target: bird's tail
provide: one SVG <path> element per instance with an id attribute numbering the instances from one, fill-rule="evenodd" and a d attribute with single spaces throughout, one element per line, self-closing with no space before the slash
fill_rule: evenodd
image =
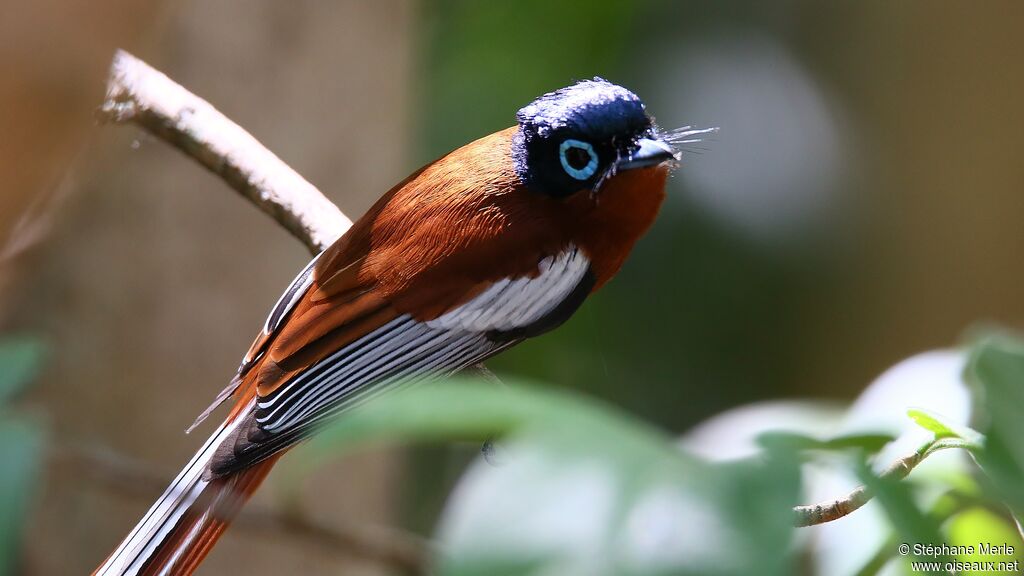
<path id="1" fill-rule="evenodd" d="M 241 471 L 223 477 L 211 479 L 205 474 L 209 463 L 219 445 L 230 436 L 244 419 L 234 418 L 223 424 L 208 440 L 119 546 L 94 572 L 94 576 L 158 575 L 185 576 L 191 574 L 207 554 L 239 510 L 263 480 L 278 458 L 271 458 Z"/>

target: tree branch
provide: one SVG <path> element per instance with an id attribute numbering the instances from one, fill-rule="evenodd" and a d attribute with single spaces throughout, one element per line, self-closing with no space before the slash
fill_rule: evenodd
<path id="1" fill-rule="evenodd" d="M 105 123 L 133 123 L 177 148 L 223 179 L 233 188 L 288 230 L 315 254 L 327 247 L 351 226 L 351 220 L 316 188 L 260 143 L 250 134 L 218 111 L 209 103 L 193 94 L 163 74 L 125 51 L 117 51 L 112 63 L 105 101 L 97 112 L 98 119 Z"/>

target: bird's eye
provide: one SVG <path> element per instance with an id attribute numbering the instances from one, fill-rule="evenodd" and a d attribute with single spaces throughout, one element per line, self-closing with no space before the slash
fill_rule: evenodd
<path id="1" fill-rule="evenodd" d="M 585 180 L 594 175 L 598 167 L 598 157 L 592 145 L 583 141 L 572 139 L 567 139 L 561 143 L 559 150 L 561 164 L 566 173 L 573 178 L 579 180 Z"/>

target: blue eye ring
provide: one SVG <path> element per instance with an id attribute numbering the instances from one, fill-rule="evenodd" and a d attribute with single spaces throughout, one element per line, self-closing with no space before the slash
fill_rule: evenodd
<path id="1" fill-rule="evenodd" d="M 577 180 L 586 180 L 591 177 L 596 173 L 599 163 L 597 154 L 591 144 L 580 140 L 572 139 L 566 139 L 560 144 L 559 151 L 560 162 L 563 168 L 568 175 Z M 567 151 L 572 148 L 577 148 L 585 151 L 589 157 L 589 161 L 584 167 L 577 169 L 570 165 L 567 156 Z"/>

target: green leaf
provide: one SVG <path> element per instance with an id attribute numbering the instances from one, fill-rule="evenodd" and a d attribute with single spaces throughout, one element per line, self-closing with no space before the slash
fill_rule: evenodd
<path id="1" fill-rule="evenodd" d="M 956 559 L 963 562 L 1011 562 L 1015 560 L 1024 563 L 1024 544 L 1013 526 L 1001 517 L 984 508 L 976 507 L 965 510 L 953 517 L 947 527 L 950 545 L 967 548 L 974 551 L 956 555 Z M 960 573 L 965 576 L 992 572 L 977 572 L 968 570 Z M 981 542 L 990 546 L 986 555 L 981 548 Z M 1003 549 L 994 549 L 993 546 L 1003 546 Z M 1013 553 L 1008 552 L 1012 547 Z"/>
<path id="2" fill-rule="evenodd" d="M 733 543 L 728 543 L 721 552 L 724 557 L 735 553 L 743 558 L 742 565 L 732 573 L 745 574 L 793 574 L 795 569 L 789 556 L 782 551 L 791 547 L 794 530 L 792 523 L 792 508 L 799 498 L 800 475 L 799 460 L 795 452 L 781 447 L 773 447 L 768 450 L 767 458 L 757 462 L 748 462 L 737 465 L 721 465 L 712 467 L 709 477 L 718 485 L 704 492 L 716 506 L 728 512 L 728 523 L 744 536 Z"/>
<path id="3" fill-rule="evenodd" d="M 921 409 L 911 409 L 907 411 L 907 415 L 921 427 L 934 433 L 939 437 L 946 437 L 948 436 L 955 437 L 958 435 L 954 432 L 935 415 L 928 411 Z"/>
<path id="4" fill-rule="evenodd" d="M 576 442 L 582 437 L 587 444 L 601 444 L 617 458 L 625 460 L 665 457 L 666 453 L 678 459 L 680 455 L 661 432 L 637 420 L 623 418 L 610 407 L 577 394 L 534 386 L 497 386 L 489 382 L 458 378 L 449 381 L 414 387 L 383 396 L 346 414 L 297 451 L 303 460 L 316 463 L 323 457 L 369 442 L 393 441 L 483 440 L 493 436 L 525 431 L 550 430 L 559 441 Z M 608 428 L 608 421 L 616 421 L 619 425 Z"/>
<path id="5" fill-rule="evenodd" d="M 623 465 L 602 456 L 601 445 L 553 447 L 552 438 L 542 435 L 507 443 L 505 463 L 497 467 L 478 462 L 462 478 L 446 508 L 437 539 L 445 553 L 436 570 L 440 576 L 508 574 L 586 574 L 594 576 L 632 576 L 750 574 L 792 574 L 790 509 L 796 497 L 798 478 L 795 458 L 777 454 L 767 459 L 720 466 L 690 461 L 683 470 L 654 460 Z M 526 558 L 545 559 L 539 567 L 523 563 Z M 520 572 L 508 568 L 518 562 L 523 566 Z"/>
<path id="6" fill-rule="evenodd" d="M 1024 509 L 1024 343 L 1018 337 L 1008 334 L 996 333 L 980 339 L 972 349 L 968 366 L 968 375 L 977 386 L 986 422 L 983 432 L 985 436 L 983 447 L 976 455 L 977 460 L 996 488 L 999 494 L 1019 517 Z"/>
<path id="7" fill-rule="evenodd" d="M 966 441 L 970 444 L 980 448 L 984 439 L 981 433 L 970 428 L 946 421 L 944 417 L 928 410 L 920 409 L 909 409 L 907 415 L 921 427 L 934 433 L 937 438 L 958 438 Z"/>
<path id="8" fill-rule="evenodd" d="M 2 404 L 30 381 L 36 374 L 41 364 L 44 348 L 40 342 L 34 339 L 26 338 L 6 338 L 0 341 L 0 404 Z"/>
<path id="9" fill-rule="evenodd" d="M 679 452 L 670 436 L 613 408 L 577 394 L 529 385 L 496 386 L 485 382 L 463 380 L 435 383 L 383 396 L 347 414 L 297 451 L 290 468 L 293 483 L 327 458 L 367 442 L 481 439 L 501 433 L 504 463 L 496 467 L 478 460 L 461 480 L 443 517 L 439 539 L 446 554 L 437 561 L 436 573 L 442 576 L 481 574 L 569 574 L 655 576 L 666 574 L 751 574 L 781 575 L 791 573 L 791 508 L 797 497 L 799 478 L 796 457 L 784 449 L 769 450 L 767 458 L 723 466 L 708 464 Z"/>
<path id="10" fill-rule="evenodd" d="M 823 440 L 798 433 L 773 431 L 764 433 L 758 436 L 757 441 L 760 446 L 767 448 L 781 446 L 794 450 L 812 450 L 835 451 L 857 449 L 868 454 L 876 453 L 895 438 L 891 435 L 878 433 L 863 433 L 842 435 Z"/>
<path id="11" fill-rule="evenodd" d="M 0 468 L 0 576 L 5 576 L 18 573 L 17 562 L 21 545 L 22 530 L 25 524 L 28 506 L 31 501 L 41 463 L 42 435 L 40 427 L 33 421 L 26 418 L 0 418 L 0 460 L 3 464 Z"/>

